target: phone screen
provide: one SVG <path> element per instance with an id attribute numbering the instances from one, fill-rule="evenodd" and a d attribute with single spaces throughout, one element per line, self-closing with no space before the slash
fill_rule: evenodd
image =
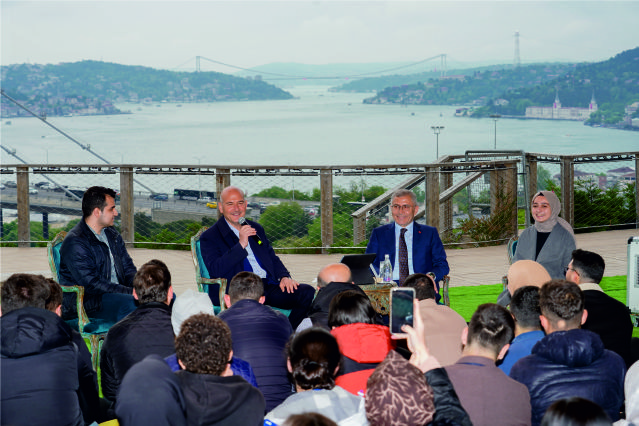
<path id="1" fill-rule="evenodd" d="M 391 311 L 390 326 L 392 334 L 405 334 L 400 328 L 405 324 L 413 326 L 413 320 L 414 314 L 413 309 L 414 289 L 410 288 L 393 288 L 391 292 Z"/>

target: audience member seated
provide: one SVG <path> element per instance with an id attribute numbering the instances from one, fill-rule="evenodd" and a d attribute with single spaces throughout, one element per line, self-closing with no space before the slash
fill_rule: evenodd
<path id="1" fill-rule="evenodd" d="M 142 266 L 136 275 L 133 281 L 134 288 L 133 295 L 140 305 L 136 310 L 110 328 L 102 347 L 100 359 L 102 392 L 105 398 L 111 402 L 115 401 L 118 388 L 122 379 L 131 366 L 140 361 L 150 354 L 155 354 L 165 357 L 175 352 L 173 331 L 171 323 L 171 309 L 169 305 L 173 297 L 173 291 L 170 273 L 164 263 L 158 260 L 154 260 Z"/>
<path id="2" fill-rule="evenodd" d="M 628 307 L 623 303 L 604 293 L 599 284 L 604 275 L 605 265 L 604 259 L 598 254 L 593 252 L 578 249 L 572 252 L 572 259 L 566 270 L 566 280 L 576 283 L 583 292 L 585 299 L 585 310 L 589 313 L 586 321 L 581 328 L 592 331 L 598 334 L 606 349 L 615 352 L 623 358 L 628 368 L 633 362 L 631 348 L 633 326 Z"/>
<path id="3" fill-rule="evenodd" d="M 437 295 L 436 286 L 431 276 L 424 274 L 412 274 L 406 280 L 403 286 L 414 288 L 416 297 L 419 302 L 419 312 L 424 324 L 426 346 L 430 349 L 431 354 L 444 366 L 455 363 L 462 355 L 461 335 L 467 324 L 463 317 L 450 308 L 444 305 L 438 305 L 435 300 Z"/>
<path id="4" fill-rule="evenodd" d="M 364 402 L 364 398 L 352 394 L 335 384 L 335 378 L 340 366 L 341 355 L 336 339 L 326 330 L 319 328 L 309 328 L 295 335 L 288 346 L 287 366 L 296 388 L 296 393 L 290 396 L 281 404 L 267 414 L 265 419 L 279 425 L 291 415 L 312 412 L 320 412 L 339 425 L 363 425 L 367 423 Z"/>
<path id="5" fill-rule="evenodd" d="M 266 409 L 270 411 L 284 401 L 292 392 L 292 385 L 288 378 L 285 351 L 286 345 L 293 331 L 290 323 L 286 316 L 263 304 L 265 299 L 262 278 L 251 272 L 240 272 L 230 281 L 228 293 L 225 297 L 225 302 L 229 308 L 219 314 L 219 318 L 227 323 L 232 333 L 233 339 L 233 352 L 240 358 L 249 362 L 254 371 L 258 386 L 266 401 Z"/>
<path id="6" fill-rule="evenodd" d="M 331 333 L 336 339 L 343 357 L 342 362 L 342 368 L 336 380 L 336 384 L 354 394 L 364 396 L 366 391 L 366 383 L 376 366 L 385 358 L 389 351 L 395 349 L 395 343 L 391 339 L 390 332 L 387 326 L 377 324 L 377 314 L 367 296 L 355 291 L 349 290 L 338 294 L 332 299 L 329 309 L 328 325 L 331 329 Z"/>
<path id="7" fill-rule="evenodd" d="M 83 357 L 76 347 L 70 327 L 55 313 L 46 309 L 46 303 L 51 294 L 50 285 L 42 275 L 14 274 L 2 283 L 0 308 L 1 312 L 0 323 L 0 350 L 2 358 L 0 365 L 0 376 L 1 424 L 19 426 L 62 425 L 85 426 L 80 400 L 93 401 L 97 398 L 96 390 L 87 378 L 85 368 L 79 368 Z M 89 412 L 86 421 L 91 421 L 99 414 Z M 86 394 L 81 398 L 77 397 L 79 392 Z"/>
<path id="8" fill-rule="evenodd" d="M 510 305 L 510 310 L 515 322 L 515 337 L 511 343 L 507 353 L 497 366 L 508 376 L 512 367 L 519 359 L 530 354 L 534 345 L 545 336 L 539 318 L 541 314 L 539 303 L 539 288 L 534 286 L 519 287 L 514 293 Z"/>
<path id="9" fill-rule="evenodd" d="M 618 420 L 623 401 L 623 383 L 625 368 L 624 360 L 615 353 L 606 349 L 598 335 L 588 330 L 580 329 L 581 324 L 587 319 L 587 313 L 584 309 L 584 295 L 576 284 L 563 280 L 553 280 L 541 287 L 540 294 L 541 324 L 547 334 L 533 347 L 531 355 L 521 358 L 511 369 L 510 376 L 528 387 L 530 393 L 532 408 L 532 425 L 539 425 L 546 410 L 556 400 L 567 397 L 580 396 L 599 404 L 613 421 Z"/>
<path id="10" fill-rule="evenodd" d="M 229 364 L 233 354 L 230 328 L 221 320 L 211 315 L 197 313 L 182 324 L 180 333 L 175 340 L 176 353 L 183 370 L 173 373 L 162 357 L 151 355 L 132 367 L 123 380 L 116 404 L 116 413 L 120 424 L 124 426 L 140 424 L 171 425 L 233 426 L 238 425 L 258 426 L 263 424 L 264 399 L 260 392 L 241 377 L 233 375 Z"/>
<path id="11" fill-rule="evenodd" d="M 171 316 L 172 327 L 175 335 L 179 335 L 181 324 L 193 315 L 200 313 L 214 315 L 214 308 L 211 299 L 206 293 L 198 292 L 188 289 L 176 299 L 173 305 Z M 257 388 L 257 383 L 252 368 L 249 363 L 234 356 L 231 362 L 231 369 L 234 374 L 242 377 Z M 165 360 L 174 372 L 178 371 L 182 369 L 178 362 L 176 353 L 165 358 Z"/>
<path id="12" fill-rule="evenodd" d="M 541 421 L 541 426 L 612 426 L 612 423 L 603 409 L 597 404 L 589 400 L 578 397 L 572 397 L 558 400 L 549 407 Z"/>
<path id="13" fill-rule="evenodd" d="M 304 413 L 290 416 L 281 426 L 337 426 L 337 423 L 322 415 L 318 413 Z M 271 426 L 266 420 L 264 424 L 266 426 Z"/>
<path id="14" fill-rule="evenodd" d="M 365 294 L 361 288 L 353 283 L 350 269 L 347 265 L 340 263 L 326 265 L 319 273 L 317 277 L 317 282 L 318 292 L 312 303 L 309 313 L 309 317 L 304 319 L 295 331 L 299 332 L 307 328 L 314 327 L 321 327 L 327 330 L 331 330 L 328 326 L 328 313 L 331 300 L 338 293 L 348 290 L 353 290 Z"/>
<path id="15" fill-rule="evenodd" d="M 506 277 L 507 283 L 507 287 L 498 297 L 497 304 L 507 307 L 509 304 L 512 296 L 517 289 L 526 286 L 534 286 L 539 288 L 552 279 L 544 267 L 540 264 L 531 260 L 521 260 L 514 263 L 510 266 Z"/>
<path id="16" fill-rule="evenodd" d="M 570 224 L 558 216 L 561 209 L 561 204 L 556 194 L 551 191 L 540 191 L 533 196 L 531 204 L 531 213 L 534 219 L 535 223 L 523 231 L 519 237 L 513 261 L 526 260 L 533 260 L 541 264 L 548 272 L 552 279 L 563 279 L 565 274 L 564 268 L 570 261 L 571 253 L 576 247 L 574 233 Z"/>
<path id="17" fill-rule="evenodd" d="M 639 362 L 635 362 L 628 370 L 625 379 L 624 389 L 625 401 L 625 418 L 614 423 L 615 426 L 632 426 L 639 425 Z"/>
<path id="18" fill-rule="evenodd" d="M 464 331 L 461 338 L 464 345 L 462 356 L 456 363 L 445 368 L 464 408 L 469 415 L 473 425 L 477 426 L 488 425 L 529 425 L 531 410 L 530 399 L 526 387 L 508 377 L 494 365 L 496 361 L 503 358 L 507 351 L 514 334 L 514 321 L 510 313 L 504 308 L 495 304 L 484 304 L 479 306 L 473 315 L 469 325 Z"/>

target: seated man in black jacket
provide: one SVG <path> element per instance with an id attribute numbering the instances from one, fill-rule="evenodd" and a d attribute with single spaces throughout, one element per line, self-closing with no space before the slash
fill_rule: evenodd
<path id="1" fill-rule="evenodd" d="M 82 198 L 82 206 L 83 218 L 66 236 L 60 248 L 59 282 L 63 285 L 78 285 L 84 287 L 84 307 L 90 317 L 102 319 L 111 324 L 117 322 L 135 309 L 135 303 L 132 297 L 132 282 L 136 272 L 136 268 L 126 249 L 122 237 L 113 227 L 115 218 L 118 214 L 115 204 L 116 193 L 112 189 L 96 186 L 87 189 Z M 65 295 L 62 314 L 65 319 L 76 317 L 73 295 Z"/>
<path id="2" fill-rule="evenodd" d="M 14 274 L 2 283 L 1 296 L 0 344 L 2 357 L 0 374 L 1 424 L 26 425 L 32 426 L 58 424 L 81 426 L 96 421 L 97 386 L 89 359 L 86 363 L 87 348 L 83 341 L 79 347 L 75 344 L 71 328 L 55 313 L 46 309 L 46 304 L 51 295 L 51 287 L 43 276 L 27 274 Z"/>
<path id="3" fill-rule="evenodd" d="M 152 260 L 141 267 L 133 281 L 134 288 L 133 295 L 141 305 L 133 312 L 110 328 L 102 347 L 100 360 L 103 397 L 112 402 L 116 399 L 117 390 L 125 374 L 131 366 L 140 361 L 150 354 L 155 354 L 165 357 L 175 353 L 173 328 L 171 322 L 171 310 L 169 306 L 173 296 L 170 273 L 164 263 L 158 260 Z"/>

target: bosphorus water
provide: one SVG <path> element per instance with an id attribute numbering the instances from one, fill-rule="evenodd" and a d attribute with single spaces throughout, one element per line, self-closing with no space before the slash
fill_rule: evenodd
<path id="1" fill-rule="evenodd" d="M 117 107 L 130 110 L 132 114 L 108 116 L 49 117 L 50 122 L 115 164 L 204 165 L 289 165 L 293 166 L 338 165 L 393 165 L 427 163 L 436 159 L 436 140 L 430 126 L 445 126 L 439 137 L 439 154 L 462 154 L 467 150 L 491 150 L 496 142 L 497 148 L 533 152 L 567 154 L 634 151 L 639 150 L 639 133 L 586 126 L 579 122 L 500 119 L 496 123 L 491 119 L 454 118 L 455 106 L 431 106 L 365 105 L 361 101 L 370 94 L 328 92 L 326 87 L 312 86 L 286 89 L 299 98 L 285 101 L 203 103 L 189 104 L 155 103 L 151 105 L 123 104 Z M 3 120 L 1 127 L 2 145 L 16 149 L 16 153 L 28 163 L 73 164 L 99 164 L 99 160 L 34 117 Z M 2 162 L 6 164 L 19 162 L 2 152 Z"/>

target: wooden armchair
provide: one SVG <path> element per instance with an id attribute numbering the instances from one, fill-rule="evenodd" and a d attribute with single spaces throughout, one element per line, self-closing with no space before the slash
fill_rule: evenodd
<path id="1" fill-rule="evenodd" d="M 373 306 L 377 312 L 383 315 L 390 315 L 390 292 L 392 288 L 398 286 L 394 283 L 390 284 L 380 284 L 361 285 L 360 288 L 362 288 L 369 298 Z M 450 277 L 446 274 L 440 283 L 440 289 L 441 301 L 445 306 L 450 306 L 449 287 Z"/>
<path id="2" fill-rule="evenodd" d="M 201 256 L 200 243 L 200 238 L 203 232 L 207 230 L 207 227 L 202 227 L 195 235 L 191 237 L 191 251 L 195 269 L 196 281 L 199 292 L 209 293 L 209 285 L 217 285 L 218 287 L 220 306 L 214 306 L 215 315 L 226 309 L 224 301 L 224 295 L 226 294 L 227 282 L 226 278 L 211 278 Z"/>

